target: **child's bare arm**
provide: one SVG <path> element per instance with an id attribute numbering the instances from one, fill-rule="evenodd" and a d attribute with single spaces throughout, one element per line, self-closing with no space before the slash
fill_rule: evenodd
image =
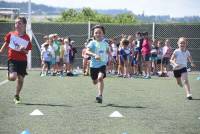
<path id="1" fill-rule="evenodd" d="M 193 63 L 192 56 L 189 56 L 188 59 L 191 64 L 192 68 L 193 67 L 197 66 Z"/>
<path id="2" fill-rule="evenodd" d="M 86 50 L 86 54 L 92 57 L 95 57 L 96 60 L 100 60 L 100 56 L 90 51 L 90 48 L 87 48 Z"/>
<path id="3" fill-rule="evenodd" d="M 6 45 L 6 41 L 2 46 L 0 50 L 0 53 L 3 53 L 4 49 L 5 51 Z"/>

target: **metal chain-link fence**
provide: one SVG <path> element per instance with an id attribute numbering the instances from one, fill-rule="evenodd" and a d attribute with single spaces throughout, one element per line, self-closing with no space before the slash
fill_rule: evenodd
<path id="1" fill-rule="evenodd" d="M 200 70 L 200 55 L 199 57 L 200 49 L 200 25 L 196 25 L 170 24 L 155 24 L 154 31 L 154 35 L 155 39 L 164 41 L 166 38 L 170 39 L 171 43 L 171 44 L 174 49 L 177 48 L 177 41 L 179 37 L 184 37 L 188 38 L 188 48 L 194 60 L 194 62 L 197 66 L 191 69 L 198 71 Z M 76 47 L 78 52 L 77 52 L 75 60 L 75 66 L 81 66 L 82 62 L 81 53 L 82 49 L 84 46 L 84 44 L 88 37 L 88 24 L 77 24 L 51 23 L 33 23 L 32 26 L 32 30 L 36 38 L 40 45 L 43 43 L 43 37 L 44 35 L 48 35 L 53 33 L 57 33 L 60 37 L 69 37 L 73 40 L 75 41 L 75 47 Z M 152 34 L 153 28 L 153 24 L 133 25 L 121 25 L 105 24 L 101 24 L 105 27 L 106 31 L 106 37 L 109 38 L 116 37 L 120 37 L 122 34 L 127 35 L 135 35 L 136 32 L 148 32 L 151 38 L 153 36 Z M 40 67 L 40 52 L 36 44 L 35 40 L 33 40 L 32 61 L 32 67 Z M 13 29 L 14 25 L 13 23 L 0 23 L 0 43 L 2 46 L 5 34 Z M 0 66 L 6 66 L 7 64 L 7 58 L 6 53 L 0 56 Z M 93 25 L 95 24 L 91 24 L 91 28 Z"/>

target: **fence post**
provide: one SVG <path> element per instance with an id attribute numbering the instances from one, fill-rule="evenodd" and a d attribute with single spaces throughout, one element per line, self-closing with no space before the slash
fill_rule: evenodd
<path id="1" fill-rule="evenodd" d="M 88 22 L 88 39 L 90 39 L 90 38 L 91 32 L 90 34 L 91 30 L 91 28 L 90 19 Z"/>
<path id="2" fill-rule="evenodd" d="M 30 41 L 32 41 L 32 37 L 31 22 L 31 0 L 29 0 L 28 5 L 28 21 L 26 30 L 28 35 L 29 35 L 30 39 Z M 29 51 L 27 55 L 28 57 L 27 62 L 28 62 L 27 66 L 29 70 L 30 69 L 32 68 L 32 62 L 31 57 L 32 59 L 31 55 L 31 51 Z"/>
<path id="3" fill-rule="evenodd" d="M 152 39 L 154 42 L 155 38 L 155 22 L 153 22 L 152 31 Z"/>

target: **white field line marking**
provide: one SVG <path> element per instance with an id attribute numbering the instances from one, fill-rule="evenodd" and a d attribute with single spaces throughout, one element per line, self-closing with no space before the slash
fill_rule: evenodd
<path id="1" fill-rule="evenodd" d="M 8 81 L 9 80 L 5 80 L 1 82 L 0 81 L 0 86 L 2 86 L 2 85 L 7 83 Z"/>

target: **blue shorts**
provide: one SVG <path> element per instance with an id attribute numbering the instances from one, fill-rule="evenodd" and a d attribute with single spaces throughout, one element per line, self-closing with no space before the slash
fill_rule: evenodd
<path id="1" fill-rule="evenodd" d="M 145 54 L 147 55 L 143 55 L 144 62 L 145 61 L 150 61 L 150 54 Z"/>
<path id="2" fill-rule="evenodd" d="M 55 65 L 56 63 L 56 58 L 54 57 L 52 57 L 51 61 L 51 65 Z"/>
<path id="3" fill-rule="evenodd" d="M 137 58 L 133 58 L 131 64 L 132 65 L 137 65 L 138 63 L 136 59 Z"/>

